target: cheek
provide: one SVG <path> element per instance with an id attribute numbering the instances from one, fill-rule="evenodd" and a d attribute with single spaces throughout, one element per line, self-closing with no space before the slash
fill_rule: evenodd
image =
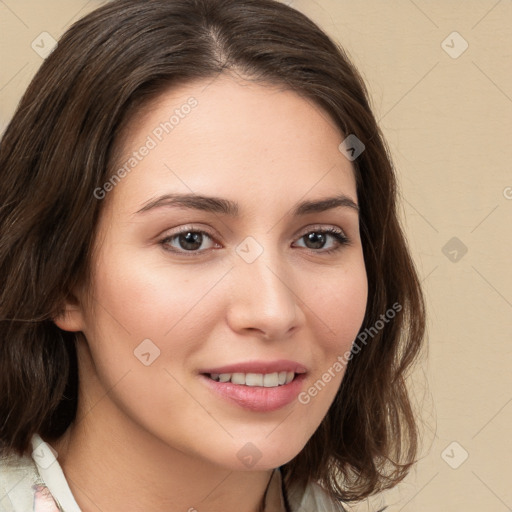
<path id="1" fill-rule="evenodd" d="M 343 268 L 331 269 L 327 270 L 315 279 L 304 278 L 302 284 L 304 292 L 309 287 L 310 293 L 303 296 L 308 297 L 305 301 L 307 306 L 302 309 L 307 313 L 308 328 L 314 343 L 310 346 L 315 364 L 309 385 L 314 385 L 317 379 L 321 380 L 315 390 L 311 390 L 311 398 L 318 395 L 322 397 L 314 400 L 315 406 L 324 410 L 334 397 L 341 382 L 346 369 L 347 358 L 345 354 L 350 351 L 363 322 L 367 305 L 368 287 L 366 272 L 363 259 L 356 258 Z M 324 388 L 323 383 L 327 384 Z"/>
<path id="2" fill-rule="evenodd" d="M 358 333 L 364 318 L 367 300 L 367 283 L 365 271 L 347 273 L 344 279 L 334 279 L 325 292 L 316 298 L 322 321 L 317 321 L 318 330 L 326 334 L 315 339 L 318 344 L 315 365 L 311 377 L 306 383 L 303 390 L 298 397 L 298 407 L 303 418 L 302 424 L 308 426 L 305 430 L 311 435 L 318 427 L 320 423 L 327 413 L 335 398 L 345 374 L 348 361 L 347 356 Z"/>
<path id="3" fill-rule="evenodd" d="M 177 331 L 188 321 L 187 316 L 192 310 L 195 312 L 196 324 L 200 324 L 201 309 L 200 303 L 206 291 L 213 287 L 219 276 L 196 269 L 192 272 L 192 267 L 187 265 L 166 264 L 161 257 L 156 261 L 150 258 L 140 260 L 132 256 L 114 252 L 99 268 L 96 289 L 97 300 L 110 314 L 105 317 L 104 311 L 97 311 L 105 321 L 115 329 L 121 325 L 124 329 L 124 339 L 129 331 L 132 340 L 154 337 L 161 340 L 172 337 L 172 332 Z"/>
<path id="4" fill-rule="evenodd" d="M 364 264 L 360 260 L 340 271 L 332 272 L 330 276 L 326 275 L 323 281 L 323 287 L 317 289 L 316 295 L 312 297 L 316 319 L 317 332 L 324 335 L 317 335 L 316 339 L 318 356 L 311 380 L 302 401 L 300 396 L 298 402 L 311 407 L 312 416 L 317 418 L 324 415 L 335 396 L 344 376 L 348 362 L 347 355 L 351 348 L 363 322 L 367 304 L 368 284 Z"/>
<path id="5" fill-rule="evenodd" d="M 105 389 L 116 388 L 111 397 L 118 407 L 149 429 L 154 421 L 154 410 L 160 410 L 162 425 L 169 429 L 168 420 L 179 409 L 183 423 L 205 411 L 187 393 L 182 385 L 182 363 L 186 363 L 191 354 L 201 349 L 210 329 L 204 327 L 211 320 L 205 311 L 206 306 L 212 306 L 208 300 L 202 300 L 205 294 L 219 279 L 218 272 L 214 275 L 207 275 L 195 270 L 191 278 L 192 266 L 165 264 L 147 259 L 143 261 L 117 250 L 110 250 L 106 255 L 98 259 L 92 307 L 88 315 L 87 324 L 90 328 L 86 333 L 98 377 Z"/>
<path id="6" fill-rule="evenodd" d="M 114 385 L 130 370 L 130 379 L 141 379 L 135 392 L 144 394 L 149 388 L 156 389 L 171 387 L 176 383 L 162 370 L 169 369 L 174 372 L 181 362 L 189 361 L 191 356 L 201 348 L 210 331 L 209 324 L 214 318 L 208 308 L 213 306 L 206 293 L 219 279 L 219 271 L 208 274 L 195 270 L 192 277 L 192 266 L 182 265 L 167 265 L 161 262 L 141 261 L 117 251 L 111 251 L 107 257 L 99 258 L 94 286 L 94 297 L 86 322 L 88 329 L 85 333 L 96 367 L 104 386 L 108 388 Z"/>
<path id="7" fill-rule="evenodd" d="M 348 350 L 358 333 L 364 319 L 367 303 L 368 286 L 366 272 L 363 264 L 359 263 L 346 270 L 339 273 L 324 283 L 323 291 L 319 290 L 313 304 L 318 304 L 319 314 L 324 323 L 328 336 L 326 336 L 326 344 L 331 353 Z"/>

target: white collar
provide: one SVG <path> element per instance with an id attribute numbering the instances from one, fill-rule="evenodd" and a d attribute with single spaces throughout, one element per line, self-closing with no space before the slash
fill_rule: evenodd
<path id="1" fill-rule="evenodd" d="M 32 458 L 36 465 L 39 474 L 59 507 L 65 512 L 82 512 L 76 501 L 70 489 L 61 467 L 58 462 L 53 450 L 38 434 L 34 434 L 31 441 L 32 445 Z"/>

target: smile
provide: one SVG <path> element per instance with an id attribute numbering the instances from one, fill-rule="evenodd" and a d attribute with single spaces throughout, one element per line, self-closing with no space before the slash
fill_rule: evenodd
<path id="1" fill-rule="evenodd" d="M 302 390 L 307 373 L 296 373 L 291 372 L 276 372 L 268 374 L 245 373 L 203 374 L 198 375 L 210 392 L 217 398 L 252 412 L 266 413 L 278 410 L 294 402 Z"/>

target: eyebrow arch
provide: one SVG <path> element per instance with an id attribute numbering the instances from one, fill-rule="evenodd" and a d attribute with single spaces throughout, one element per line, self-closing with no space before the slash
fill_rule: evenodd
<path id="1" fill-rule="evenodd" d="M 240 209 L 238 203 L 225 199 L 216 197 L 193 194 L 165 194 L 149 201 L 139 210 L 134 213 L 139 214 L 158 208 L 165 207 L 182 207 L 214 213 L 218 213 L 234 217 L 239 217 Z M 337 196 L 325 198 L 318 200 L 308 200 L 295 205 L 291 213 L 294 216 L 300 216 L 312 213 L 317 213 L 340 207 L 351 208 L 359 213 L 359 206 L 350 198 L 343 194 Z"/>

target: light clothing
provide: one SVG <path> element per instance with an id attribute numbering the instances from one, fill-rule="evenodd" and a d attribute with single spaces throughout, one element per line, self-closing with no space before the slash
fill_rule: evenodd
<path id="1" fill-rule="evenodd" d="M 31 439 L 32 451 L 30 456 L 26 455 L 22 457 L 13 456 L 0 460 L 0 512 L 81 512 L 79 507 L 70 489 L 63 472 L 50 446 L 41 439 L 36 433 Z M 292 512 L 338 512 L 343 509 L 334 504 L 320 486 L 316 484 L 310 484 L 303 493 L 300 489 L 293 489 L 289 494 L 288 499 Z M 265 500 L 265 512 L 287 512 L 282 491 L 282 478 L 280 469 L 276 467 L 268 484 Z M 355 508 L 344 505 L 346 509 L 351 512 L 367 510 L 373 512 L 377 512 L 377 508 Z"/>

